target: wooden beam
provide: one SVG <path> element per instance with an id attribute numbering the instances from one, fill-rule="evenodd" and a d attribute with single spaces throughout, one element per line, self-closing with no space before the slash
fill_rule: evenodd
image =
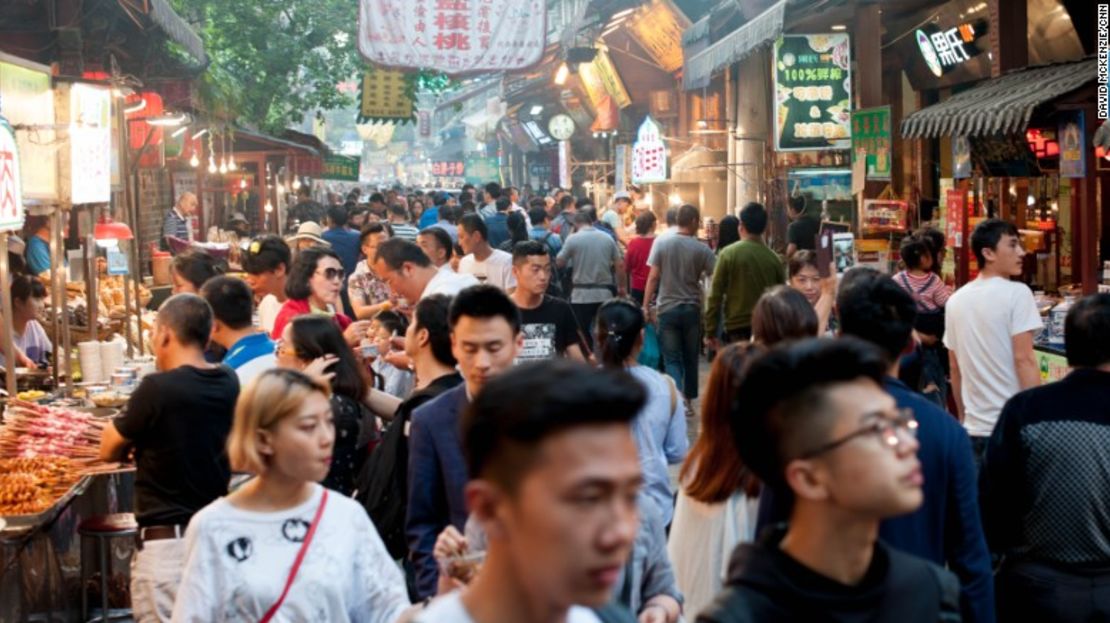
<path id="1" fill-rule="evenodd" d="M 857 65 L 858 97 L 858 108 L 868 108 L 882 105 L 882 51 L 881 47 L 882 31 L 880 8 L 878 4 L 868 4 L 858 7 L 853 38 L 856 47 L 854 57 Z"/>
<path id="2" fill-rule="evenodd" d="M 1029 60 L 1029 53 L 1027 29 L 1028 8 L 1026 2 L 1009 0 L 988 0 L 990 53 L 991 57 L 991 77 L 997 77 L 1010 70 L 1027 67 Z"/>

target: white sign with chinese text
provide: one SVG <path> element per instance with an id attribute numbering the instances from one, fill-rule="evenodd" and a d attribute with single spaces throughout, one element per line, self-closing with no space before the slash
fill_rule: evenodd
<path id="1" fill-rule="evenodd" d="M 24 210 L 22 202 L 22 196 L 19 153 L 14 131 L 5 118 L 0 116 L 0 231 L 10 231 L 22 229 L 24 219 Z"/>
<path id="2" fill-rule="evenodd" d="M 667 158 L 666 147 L 662 138 L 659 126 L 648 115 L 638 130 L 637 139 L 632 148 L 632 182 L 636 184 L 664 182 L 667 178 Z"/>
<path id="3" fill-rule="evenodd" d="M 363 58 L 377 65 L 398 68 L 420 68 L 437 70 L 449 74 L 522 69 L 541 61 L 546 41 L 546 0 L 360 0 L 358 46 Z"/>
<path id="4" fill-rule="evenodd" d="M 69 128 L 71 163 L 71 181 L 72 187 L 71 200 L 72 204 L 105 203 L 111 200 L 111 95 L 108 88 L 76 83 L 70 87 L 70 121 Z"/>

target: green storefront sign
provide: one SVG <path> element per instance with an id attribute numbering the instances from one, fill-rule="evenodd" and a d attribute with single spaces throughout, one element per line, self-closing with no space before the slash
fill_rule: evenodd
<path id="1" fill-rule="evenodd" d="M 891 149 L 890 106 L 884 106 L 854 111 L 851 116 L 852 124 L 852 163 L 856 161 L 858 153 L 861 149 L 866 152 L 866 175 L 867 179 L 890 180 L 891 172 Z"/>
<path id="2" fill-rule="evenodd" d="M 784 35 L 775 42 L 775 129 L 776 149 L 781 151 L 831 149 L 849 149 L 851 145 L 851 90 L 849 38 L 847 34 L 822 34 L 818 35 Z"/>
<path id="3" fill-rule="evenodd" d="M 500 181 L 500 165 L 498 157 L 467 157 L 465 160 L 465 169 L 464 178 L 466 182 L 473 184 L 484 184 L 494 181 Z"/>
<path id="4" fill-rule="evenodd" d="M 359 181 L 360 157 L 351 157 L 339 155 L 329 155 L 324 158 L 322 179 L 341 181 Z"/>

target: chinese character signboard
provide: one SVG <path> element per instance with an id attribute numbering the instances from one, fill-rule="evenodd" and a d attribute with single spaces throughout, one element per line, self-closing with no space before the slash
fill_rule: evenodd
<path id="1" fill-rule="evenodd" d="M 5 118 L 0 117 L 0 230 L 18 230 L 22 228 L 24 219 L 20 172 L 20 164 L 19 153 L 14 131 Z"/>
<path id="2" fill-rule="evenodd" d="M 965 202 L 965 193 L 958 190 L 948 190 L 946 194 L 946 202 L 945 219 L 947 246 L 954 248 L 961 248 L 964 246 L 963 242 L 962 219 L 965 218 L 962 214 L 964 210 Z"/>
<path id="3" fill-rule="evenodd" d="M 942 77 L 946 71 L 970 60 L 981 52 L 975 45 L 975 40 L 982 33 L 977 31 L 976 24 L 966 23 L 944 30 L 928 33 L 920 29 L 915 32 L 915 38 L 922 57 L 930 72 L 938 78 Z"/>
<path id="4" fill-rule="evenodd" d="M 891 149 L 890 106 L 882 106 L 852 112 L 852 149 L 853 163 L 856 158 L 856 154 L 862 150 L 866 153 L 866 179 L 889 180 L 891 176 Z"/>
<path id="5" fill-rule="evenodd" d="M 632 148 L 632 180 L 634 184 L 663 182 L 667 180 L 667 156 L 666 147 L 662 139 L 660 127 L 648 116 L 638 130 L 637 139 Z"/>
<path id="6" fill-rule="evenodd" d="M 546 0 L 360 0 L 358 39 L 359 52 L 370 62 L 387 67 L 432 69 L 453 75 L 481 71 L 500 71 L 526 68 L 541 60 L 546 42 Z"/>
<path id="7" fill-rule="evenodd" d="M 1070 178 L 1082 178 L 1086 176 L 1085 120 L 1083 111 L 1067 111 L 1061 113 L 1058 136 L 1060 155 L 1060 176 Z"/>
<path id="8" fill-rule="evenodd" d="M 69 128 L 71 163 L 71 199 L 72 204 L 105 203 L 111 199 L 111 111 L 111 93 L 107 88 L 75 83 L 70 87 L 70 121 Z"/>
<path id="9" fill-rule="evenodd" d="M 477 185 L 484 184 L 494 181 L 500 181 L 500 170 L 499 159 L 496 157 L 468 157 L 465 161 L 465 171 L 464 178 L 466 182 Z"/>
<path id="10" fill-rule="evenodd" d="M 413 120 L 414 101 L 407 94 L 404 72 L 380 68 L 367 68 L 364 72 L 360 90 L 360 111 L 357 119 L 358 123 L 380 122 L 394 122 L 403 123 Z"/>
<path id="11" fill-rule="evenodd" d="M 465 170 L 464 161 L 434 161 L 432 164 L 432 175 L 439 177 L 463 177 Z"/>
<path id="12" fill-rule="evenodd" d="M 775 97 L 776 148 L 781 151 L 823 149 L 849 149 L 851 145 L 851 88 L 849 38 L 847 34 L 828 34 L 824 35 L 785 35 L 777 40 L 775 46 Z"/>
<path id="13" fill-rule="evenodd" d="M 322 177 L 324 179 L 342 181 L 359 181 L 360 158 L 333 154 L 325 156 Z"/>

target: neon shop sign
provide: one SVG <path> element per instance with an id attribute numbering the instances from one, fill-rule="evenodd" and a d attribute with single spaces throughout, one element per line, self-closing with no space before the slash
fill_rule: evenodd
<path id="1" fill-rule="evenodd" d="M 986 32 L 986 22 L 978 24 L 967 23 L 945 30 L 929 33 L 919 29 L 915 32 L 916 41 L 925 62 L 931 72 L 938 78 L 948 71 L 980 54 L 981 50 L 975 46 L 975 41 Z"/>

